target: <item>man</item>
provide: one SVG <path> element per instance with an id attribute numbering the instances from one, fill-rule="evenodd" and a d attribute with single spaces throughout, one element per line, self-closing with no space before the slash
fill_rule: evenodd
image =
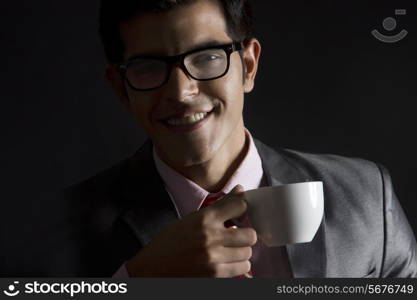
<path id="1" fill-rule="evenodd" d="M 368 161 L 331 155 L 316 155 L 285 149 L 272 149 L 252 137 L 244 125 L 242 114 L 245 94 L 253 89 L 261 48 L 259 41 L 252 37 L 250 9 L 246 0 L 126 1 L 102 0 L 100 21 L 100 32 L 109 62 L 106 73 L 118 97 L 150 138 L 132 157 L 88 180 L 66 190 L 74 216 L 68 220 L 77 226 L 67 236 L 75 241 L 65 246 L 68 263 L 65 267 L 67 274 L 89 276 L 110 276 L 117 270 L 117 275 L 145 277 L 235 277 L 245 274 L 249 277 L 417 277 L 417 246 L 412 231 L 394 194 L 388 172 L 381 166 Z M 320 227 L 312 242 L 267 248 L 250 226 L 231 229 L 224 226 L 230 219 L 239 218 L 244 221 L 247 207 L 242 191 L 263 186 L 284 184 L 318 179 L 324 183 L 325 213 Z M 207 199 L 224 195 L 222 199 L 206 207 Z"/>

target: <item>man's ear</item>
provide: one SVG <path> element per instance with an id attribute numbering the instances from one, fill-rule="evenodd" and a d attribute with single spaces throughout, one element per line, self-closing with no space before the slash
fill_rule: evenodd
<path id="1" fill-rule="evenodd" d="M 119 71 L 117 69 L 113 64 L 108 64 L 105 71 L 106 75 L 106 76 L 112 87 L 117 97 L 127 109 L 131 113 L 132 109 L 128 96 L 127 96 L 123 78 Z"/>
<path id="2" fill-rule="evenodd" d="M 247 93 L 251 92 L 253 90 L 254 86 L 255 79 L 258 67 L 258 64 L 261 52 L 261 46 L 258 40 L 252 37 L 248 42 L 244 44 L 243 59 L 244 64 L 245 62 L 246 70 L 246 74 L 244 74 L 245 81 L 244 82 L 244 92 Z"/>

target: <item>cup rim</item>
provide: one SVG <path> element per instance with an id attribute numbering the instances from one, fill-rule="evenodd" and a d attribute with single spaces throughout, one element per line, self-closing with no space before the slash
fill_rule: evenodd
<path id="1" fill-rule="evenodd" d="M 285 184 L 270 186 L 266 186 L 260 187 L 253 189 L 247 190 L 244 192 L 248 192 L 250 191 L 262 189 L 274 188 L 288 186 L 300 185 L 308 183 L 314 183 L 323 185 L 323 181 L 306 181 L 304 182 L 289 183 Z"/>

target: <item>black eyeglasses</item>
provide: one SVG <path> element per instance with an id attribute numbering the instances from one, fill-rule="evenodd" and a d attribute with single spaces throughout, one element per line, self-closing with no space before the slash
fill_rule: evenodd
<path id="1" fill-rule="evenodd" d="M 140 91 L 146 91 L 158 88 L 167 82 L 169 78 L 174 65 L 178 65 L 187 75 L 196 80 L 202 81 L 213 80 L 224 76 L 228 71 L 230 63 L 230 54 L 236 51 L 242 50 L 242 46 L 240 42 L 235 42 L 225 45 L 213 46 L 201 49 L 190 51 L 176 56 L 164 57 L 136 57 L 123 64 L 118 65 L 119 70 L 131 88 Z"/>

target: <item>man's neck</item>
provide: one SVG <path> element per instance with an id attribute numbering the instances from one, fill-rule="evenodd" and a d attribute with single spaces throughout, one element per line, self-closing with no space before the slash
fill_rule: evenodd
<path id="1" fill-rule="evenodd" d="M 232 147 L 226 142 L 212 159 L 200 165 L 192 166 L 189 170 L 185 170 L 186 174 L 185 176 L 209 192 L 214 193 L 220 191 L 226 184 L 231 177 L 236 171 L 247 154 L 249 144 L 249 140 L 246 136 L 244 131 L 235 142 L 235 145 Z"/>
<path id="2" fill-rule="evenodd" d="M 174 169 L 179 173 L 209 192 L 214 193 L 220 191 L 225 185 L 238 168 L 248 152 L 249 144 L 249 139 L 246 135 L 243 125 L 237 132 L 231 135 L 226 141 L 217 151 L 211 159 L 203 163 L 181 168 L 175 167 Z"/>

